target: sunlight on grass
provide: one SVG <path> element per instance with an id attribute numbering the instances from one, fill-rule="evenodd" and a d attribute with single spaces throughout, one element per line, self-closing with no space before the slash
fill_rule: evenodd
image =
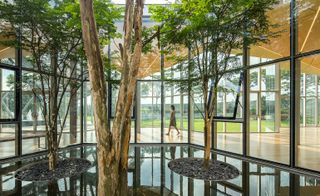
<path id="1" fill-rule="evenodd" d="M 159 120 L 143 120 L 141 123 L 141 128 L 160 128 L 161 126 L 161 121 Z M 233 133 L 242 132 L 241 127 L 241 123 L 235 123 L 230 122 L 226 123 L 226 132 Z M 274 132 L 274 121 L 269 120 L 265 120 L 261 122 L 261 132 Z M 194 131 L 199 132 L 203 132 L 203 130 L 204 124 L 203 119 L 194 119 Z M 258 122 L 256 121 L 251 121 L 250 124 L 250 131 L 253 132 L 257 132 L 258 128 Z M 177 128 L 187 130 L 188 126 L 188 120 L 184 118 L 182 125 L 182 127 L 180 127 L 180 123 L 181 122 L 177 121 Z M 218 121 L 217 126 L 217 132 L 223 132 L 223 123 Z M 282 121 L 281 123 L 281 127 L 287 127 L 289 126 L 288 121 Z M 169 120 L 165 120 L 164 127 L 168 128 L 169 124 Z"/>

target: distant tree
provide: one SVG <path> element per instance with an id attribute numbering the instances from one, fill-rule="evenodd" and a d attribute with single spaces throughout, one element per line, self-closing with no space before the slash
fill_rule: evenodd
<path id="1" fill-rule="evenodd" d="M 188 90 L 190 87 L 193 92 L 202 94 L 204 112 L 203 113 L 205 140 L 205 154 L 204 152 L 205 165 L 207 165 L 210 158 L 211 140 L 211 125 L 215 115 L 218 86 L 219 82 L 227 70 L 240 67 L 240 60 L 235 51 L 239 50 L 245 45 L 256 44 L 260 42 L 266 42 L 271 35 L 270 26 L 266 12 L 272 8 L 276 1 L 272 0 L 195 0 L 183 0 L 179 3 L 166 6 L 153 6 L 149 9 L 152 14 L 152 19 L 162 24 L 161 33 L 161 43 L 163 44 L 165 51 L 171 51 L 178 50 L 182 47 L 189 49 L 191 58 L 178 56 L 176 61 L 182 65 L 180 69 L 190 71 L 190 79 L 184 83 L 181 83 L 181 90 Z M 184 65 L 188 62 L 188 66 Z"/>

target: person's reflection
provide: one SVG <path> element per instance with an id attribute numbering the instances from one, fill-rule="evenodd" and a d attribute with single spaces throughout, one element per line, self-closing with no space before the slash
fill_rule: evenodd
<path id="1" fill-rule="evenodd" d="M 170 146 L 170 155 L 172 160 L 176 159 L 175 158 L 176 148 L 176 146 L 172 146 L 171 148 Z"/>
<path id="2" fill-rule="evenodd" d="M 174 175 L 172 169 L 170 172 L 170 191 L 173 192 L 174 186 Z M 170 149 L 170 154 L 171 160 L 174 160 L 175 158 L 176 150 L 176 146 L 171 146 Z"/>
<path id="3" fill-rule="evenodd" d="M 178 137 L 171 135 L 165 135 L 165 138 L 166 142 L 171 143 L 175 143 L 182 142 L 183 138 L 183 136 L 181 133 Z"/>

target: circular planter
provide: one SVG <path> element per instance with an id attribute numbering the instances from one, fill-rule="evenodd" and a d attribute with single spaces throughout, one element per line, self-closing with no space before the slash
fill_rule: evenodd
<path id="1" fill-rule="evenodd" d="M 229 180 L 235 178 L 240 175 L 240 171 L 235 167 L 227 163 L 220 161 L 214 160 L 210 160 L 208 166 L 209 167 L 204 167 L 204 159 L 200 158 L 180 158 L 171 161 L 168 163 L 168 167 L 173 171 L 178 174 L 191 178 L 204 180 L 207 181 L 224 181 Z"/>
<path id="2" fill-rule="evenodd" d="M 54 181 L 63 178 L 74 176 L 76 176 L 86 171 L 90 168 L 91 164 L 91 162 L 85 159 L 77 158 L 67 158 L 69 159 L 64 159 L 58 160 L 56 169 L 54 171 L 50 171 L 48 167 L 48 160 L 38 162 L 29 164 L 17 170 L 14 175 L 16 179 L 23 181 L 34 181 L 32 182 L 41 181 Z"/>

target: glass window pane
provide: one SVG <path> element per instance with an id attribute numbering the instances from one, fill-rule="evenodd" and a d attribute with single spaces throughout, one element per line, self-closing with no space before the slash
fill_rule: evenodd
<path id="1" fill-rule="evenodd" d="M 1 100 L 0 109 L 0 118 L 3 119 L 15 119 L 15 98 L 16 100 L 15 93 L 15 72 L 10 70 L 2 69 L 0 67 L 0 102 Z"/>
<path id="2" fill-rule="evenodd" d="M 84 105 L 82 106 L 84 107 L 83 110 L 84 122 L 83 126 L 84 132 L 84 142 L 87 143 L 95 143 L 96 141 L 96 137 L 94 127 L 94 121 L 93 106 L 93 102 L 91 94 L 91 87 L 89 82 L 85 82 L 83 86 L 83 90 L 84 94 L 83 101 Z"/>
<path id="3" fill-rule="evenodd" d="M 289 56 L 290 54 L 290 1 L 277 1 L 280 2 L 267 12 L 269 23 L 274 26 L 270 28 L 272 32 L 278 36 L 269 37 L 269 43 L 261 43 L 257 45 L 251 46 L 250 53 L 250 63 L 251 65 L 260 63 Z"/>
<path id="4" fill-rule="evenodd" d="M 261 82 L 261 89 L 251 88 L 250 91 L 250 120 L 249 124 L 250 129 L 249 140 L 249 152 L 250 156 L 256 157 L 281 163 L 288 164 L 289 160 L 289 140 L 290 136 L 289 131 L 290 93 L 290 80 L 289 61 L 279 63 L 257 68 L 260 69 L 254 77 L 258 78 Z"/>
<path id="5" fill-rule="evenodd" d="M 0 63 L 11 65 L 15 65 L 15 59 L 16 59 L 15 55 L 16 53 L 16 49 L 14 48 L 2 45 L 0 45 Z M 0 36 L 0 40 L 3 41 L 4 38 Z"/>
<path id="6" fill-rule="evenodd" d="M 261 90 L 267 90 L 265 89 L 271 90 L 275 90 L 275 71 L 276 66 L 274 65 L 269 66 L 261 67 L 261 77 L 260 75 L 261 81 Z"/>
<path id="7" fill-rule="evenodd" d="M 164 86 L 165 94 L 164 113 L 165 111 L 164 122 L 164 142 L 178 143 L 182 142 L 184 143 L 188 142 L 188 96 L 179 88 L 180 84 L 180 83 L 175 84 L 171 84 L 165 83 Z M 171 126 L 170 125 L 172 110 L 171 106 L 174 106 L 174 111 L 176 123 L 176 127 L 179 131 L 180 132 L 179 136 L 174 126 Z M 168 133 L 169 127 L 170 126 L 170 133 L 171 134 L 167 135 L 165 134 Z"/>
<path id="8" fill-rule="evenodd" d="M 259 128 L 259 122 L 258 124 L 259 118 L 259 114 L 258 97 L 258 93 L 250 93 L 250 132 L 258 132 Z"/>
<path id="9" fill-rule="evenodd" d="M 240 80 L 241 74 L 238 70 L 237 72 L 233 72 L 224 74 L 220 80 L 218 84 L 216 112 L 215 116 L 222 117 L 234 117 L 234 113 L 237 106 L 238 108 L 239 103 L 236 103 L 236 100 L 237 96 L 240 96 Z"/>
<path id="10" fill-rule="evenodd" d="M 253 90 L 259 90 L 260 88 L 260 80 L 259 75 L 260 77 L 259 71 L 260 73 L 260 68 L 255 68 L 257 69 L 251 69 L 250 72 L 250 89 Z"/>
<path id="11" fill-rule="evenodd" d="M 150 142 L 161 143 L 161 82 L 138 82 L 137 85 L 137 102 L 136 106 L 137 112 L 137 134 L 138 142 L 146 143 Z"/>
<path id="12" fill-rule="evenodd" d="M 217 128 L 216 132 L 217 138 L 215 144 L 216 144 L 216 148 L 221 150 L 228 151 L 240 154 L 242 153 L 242 123 L 235 123 L 227 122 L 229 123 L 223 122 L 218 122 L 214 124 L 218 127 Z"/>
<path id="13" fill-rule="evenodd" d="M 316 121 L 316 115 L 315 117 L 316 113 L 315 114 L 316 110 L 316 99 L 314 98 L 306 98 L 306 109 L 305 113 L 306 123 L 307 127 L 309 125 L 315 125 Z"/>
<path id="14" fill-rule="evenodd" d="M 39 77 L 41 77 L 36 73 L 23 71 L 22 74 L 22 134 L 22 139 L 23 137 L 22 144 L 23 144 L 22 153 L 25 154 L 31 153 L 47 149 L 46 142 L 46 138 L 45 122 L 43 114 L 43 106 L 44 106 L 41 93 L 41 85 Z"/>
<path id="15" fill-rule="evenodd" d="M 316 94 L 316 75 L 313 75 L 307 74 L 305 78 L 306 79 L 305 83 L 306 81 L 306 96 L 315 96 Z"/>
<path id="16" fill-rule="evenodd" d="M 319 16 L 320 8 L 319 10 L 320 2 L 317 0 L 298 0 L 297 2 L 298 18 L 297 16 L 298 26 L 298 52 L 305 52 L 318 49 L 320 48 L 320 41 L 319 37 L 320 31 L 320 21 Z"/>
<path id="17" fill-rule="evenodd" d="M 191 116 L 190 120 L 191 120 L 190 124 L 190 128 L 191 142 L 192 143 L 200 145 L 204 145 L 204 129 L 203 110 L 204 112 L 203 105 L 203 98 L 201 94 L 195 93 L 196 94 L 192 94 L 190 109 Z"/>
<path id="18" fill-rule="evenodd" d="M 15 148 L 17 143 L 16 132 L 16 125 L 14 124 L 0 124 L 0 159 L 5 158 L 11 157 L 16 155 L 16 150 Z"/>
<path id="19" fill-rule="evenodd" d="M 275 130 L 275 93 L 271 92 L 267 92 L 269 93 L 261 93 L 261 131 L 264 132 L 274 132 Z M 276 119 L 279 120 L 281 119 Z"/>

